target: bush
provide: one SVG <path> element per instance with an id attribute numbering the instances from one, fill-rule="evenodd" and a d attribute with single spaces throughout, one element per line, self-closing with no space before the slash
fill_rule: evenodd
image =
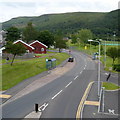
<path id="1" fill-rule="evenodd" d="M 115 70 L 119 72 L 120 72 L 120 64 L 116 64 L 114 65 L 113 66 L 113 70 Z"/>

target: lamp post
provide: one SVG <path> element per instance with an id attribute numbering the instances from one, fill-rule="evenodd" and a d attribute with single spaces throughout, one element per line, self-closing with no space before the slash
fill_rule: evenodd
<path id="1" fill-rule="evenodd" d="M 105 43 L 104 56 L 104 68 L 106 68 L 106 41 L 105 39 Z M 107 40 L 108 42 L 109 33 L 107 33 Z"/>
<path id="2" fill-rule="evenodd" d="M 100 94 L 100 42 L 99 41 L 91 40 L 87 40 L 90 42 L 95 42 L 99 43 L 99 56 L 98 69 L 98 97 Z"/>
<path id="3" fill-rule="evenodd" d="M 104 62 L 105 62 L 104 66 L 106 69 L 106 39 L 105 41 L 105 45 L 104 56 Z"/>
<path id="4" fill-rule="evenodd" d="M 114 40 L 114 45 L 115 43 L 115 39 L 116 35 L 114 30 L 114 36 L 113 34 Z"/>

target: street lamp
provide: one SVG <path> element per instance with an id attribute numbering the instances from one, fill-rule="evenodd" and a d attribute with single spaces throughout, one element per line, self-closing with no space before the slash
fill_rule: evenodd
<path id="1" fill-rule="evenodd" d="M 115 43 L 115 39 L 116 35 L 114 30 L 114 36 L 113 34 L 114 40 L 114 45 Z"/>
<path id="2" fill-rule="evenodd" d="M 87 40 L 90 42 L 95 42 L 99 43 L 99 57 L 98 70 L 98 97 L 100 94 L 100 41 L 92 40 Z"/>
<path id="3" fill-rule="evenodd" d="M 91 41 L 94 41 L 92 40 L 88 40 L 90 43 L 90 53 L 92 56 L 91 47 Z"/>

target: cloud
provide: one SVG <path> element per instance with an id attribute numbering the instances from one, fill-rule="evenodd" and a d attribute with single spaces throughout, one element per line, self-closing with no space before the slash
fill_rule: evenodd
<path id="1" fill-rule="evenodd" d="M 0 18 L 0 22 L 8 20 L 14 17 L 21 16 L 38 16 L 44 14 L 56 13 L 73 12 L 107 12 L 114 10 L 118 8 L 118 1 L 120 0 L 33 0 L 0 0 L 0 16 L 2 16 L 2 18 Z"/>

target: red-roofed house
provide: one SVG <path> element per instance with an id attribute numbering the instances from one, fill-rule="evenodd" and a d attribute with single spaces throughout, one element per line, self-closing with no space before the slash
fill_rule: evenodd
<path id="1" fill-rule="evenodd" d="M 33 47 L 21 40 L 18 40 L 13 43 L 15 44 L 19 44 L 20 43 L 24 45 L 26 49 L 26 50 L 29 54 L 29 51 L 31 53 L 32 51 L 33 53 L 35 48 Z"/>
<path id="2" fill-rule="evenodd" d="M 31 46 L 34 48 L 34 53 L 45 54 L 46 54 L 47 45 L 46 47 L 46 45 L 42 43 L 37 40 L 29 44 Z"/>

